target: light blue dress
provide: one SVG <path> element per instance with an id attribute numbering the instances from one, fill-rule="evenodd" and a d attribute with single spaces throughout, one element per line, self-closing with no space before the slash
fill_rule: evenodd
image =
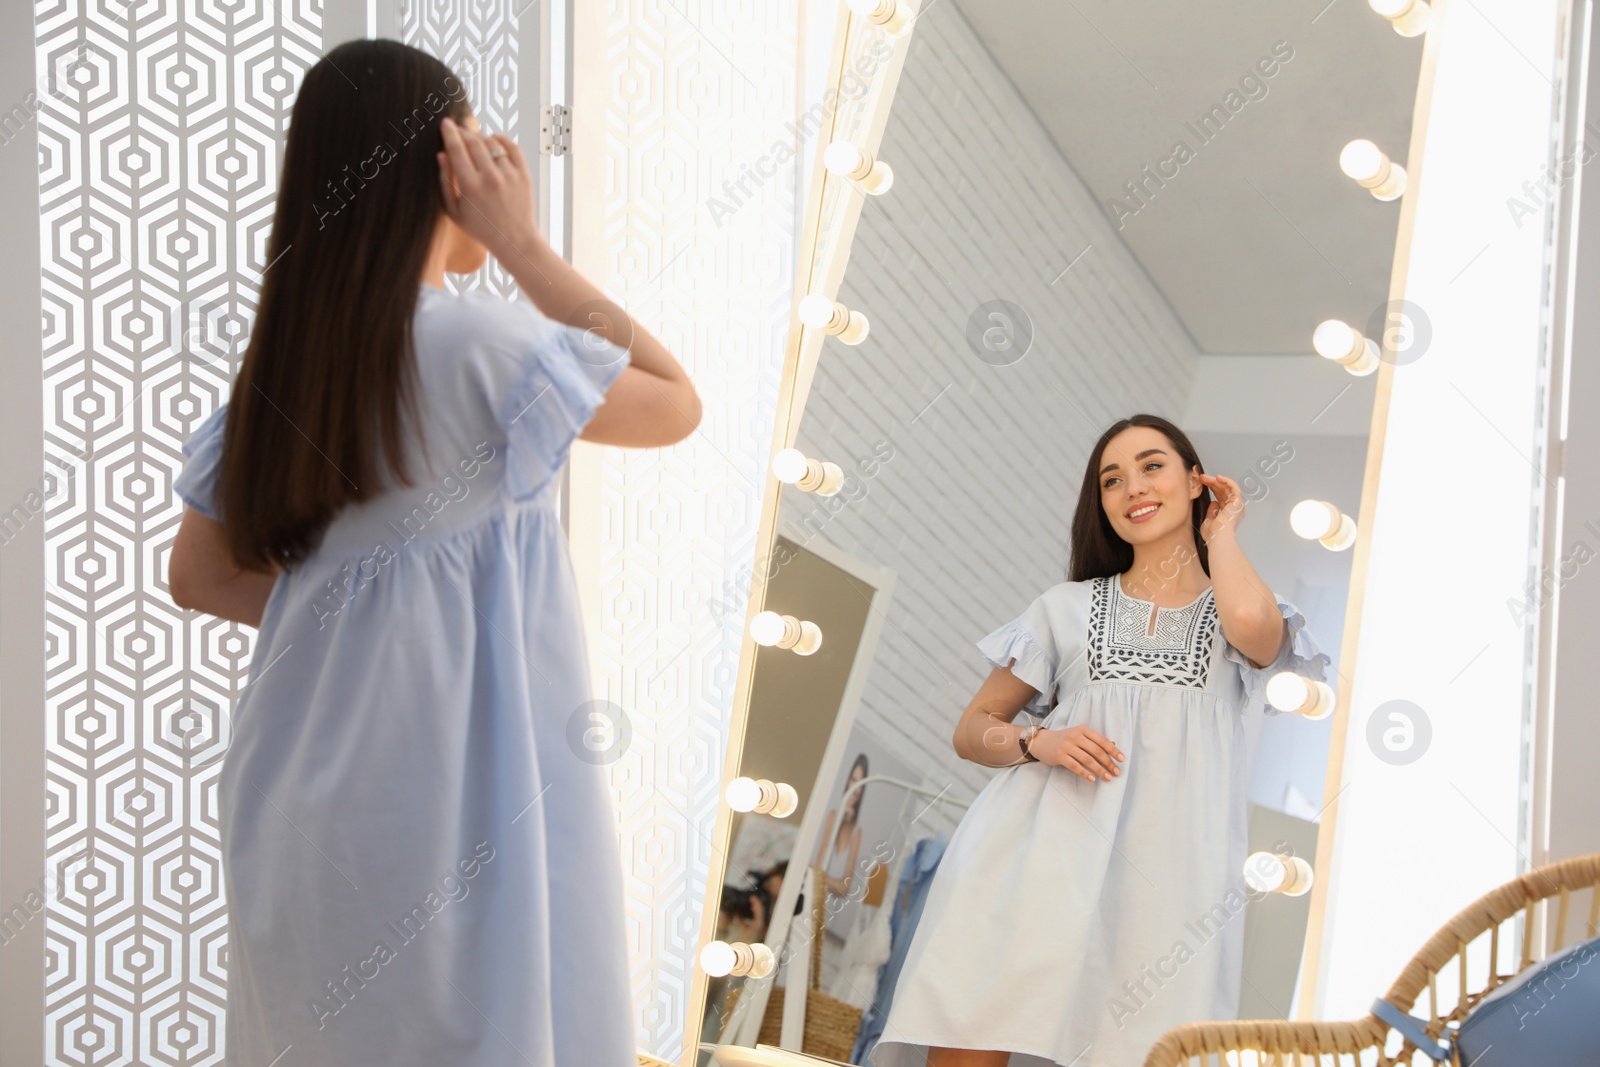
<path id="1" fill-rule="evenodd" d="M 1284 669 L 1324 682 L 1330 665 L 1294 604 L 1273 594 L 1288 631 L 1275 661 L 1259 669 L 1225 639 L 1211 588 L 1186 606 L 1170 608 L 1128 595 L 1117 575 L 1052 585 L 1017 616 L 976 643 L 986 660 L 1039 691 L 1026 707 L 1051 730 L 1086 725 L 1113 741 L 1127 758 L 1117 778 L 1087 782 L 1063 767 L 1028 761 L 997 771 L 970 806 L 946 848 L 909 946 L 879 1042 L 870 1054 L 873 1067 L 923 1067 L 928 1046 L 1011 1051 L 1010 1067 L 1137 1067 L 1163 1032 L 1186 1023 L 1238 1017 L 1246 907 L 1261 895 L 1246 883 L 1248 770 L 1245 717 L 1270 713 L 1264 694 L 1269 677 Z"/>
<path id="2" fill-rule="evenodd" d="M 607 731 L 606 706 L 594 705 L 568 547 L 555 510 L 554 476 L 628 358 L 623 350 L 543 317 L 530 304 L 423 285 L 414 323 L 420 406 L 431 468 L 412 434 L 414 488 L 396 487 L 337 516 L 315 554 L 278 577 L 265 607 L 247 687 L 238 702 L 217 796 L 229 917 L 226 1053 L 230 1067 L 445 1067 L 627 1067 L 635 1063 L 618 839 L 605 766 L 626 734 Z M 220 408 L 190 437 L 176 490 L 186 504 L 212 517 L 224 418 Z"/>

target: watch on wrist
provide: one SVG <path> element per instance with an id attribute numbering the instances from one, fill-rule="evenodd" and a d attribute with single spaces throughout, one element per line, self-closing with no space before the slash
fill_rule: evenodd
<path id="1" fill-rule="evenodd" d="M 1030 727 L 1018 736 L 1019 747 L 1026 761 L 1039 762 L 1039 758 L 1031 753 L 1029 746 L 1031 741 L 1043 727 L 1036 725 Z"/>

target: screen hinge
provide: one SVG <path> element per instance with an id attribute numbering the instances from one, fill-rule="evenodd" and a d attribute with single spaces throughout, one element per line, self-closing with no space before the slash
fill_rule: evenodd
<path id="1" fill-rule="evenodd" d="M 541 110 L 540 150 L 543 154 L 559 156 L 567 154 L 570 150 L 570 109 L 562 105 L 546 105 Z"/>

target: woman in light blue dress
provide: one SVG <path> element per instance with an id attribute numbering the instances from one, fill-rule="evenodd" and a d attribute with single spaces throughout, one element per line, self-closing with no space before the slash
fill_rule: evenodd
<path id="1" fill-rule="evenodd" d="M 1245 907 L 1261 893 L 1245 883 L 1248 772 L 1244 716 L 1266 712 L 1265 681 L 1280 670 L 1323 681 L 1331 660 L 1313 642 L 1301 613 L 1269 588 L 1246 559 L 1234 534 L 1243 514 L 1243 493 L 1233 480 L 1205 473 L 1187 436 L 1165 419 L 1142 414 L 1109 427 L 1091 451 L 1072 528 L 1071 579 L 1043 591 L 1024 611 L 977 643 L 993 670 L 962 715 L 953 739 L 960 756 L 1000 769 L 971 805 L 946 848 L 903 964 L 881 1038 L 869 1058 L 878 1067 L 1138 1067 L 1159 1035 L 1182 1023 L 1235 1017 L 1239 1001 Z M 1023 727 L 1011 721 L 1025 708 L 1044 721 Z"/>
<path id="2" fill-rule="evenodd" d="M 478 131 L 459 81 L 437 59 L 393 41 L 356 41 L 336 48 L 306 74 L 292 113 L 257 319 L 230 398 L 192 433 L 175 489 L 187 507 L 169 562 L 169 589 L 178 605 L 260 627 L 247 684 L 238 702 L 215 793 L 228 906 L 226 1058 L 231 1067 L 588 1067 L 626 1067 L 636 1062 L 617 836 L 605 769 L 627 743 L 624 713 L 593 696 L 571 562 L 556 508 L 558 476 L 574 438 L 637 447 L 672 444 L 694 431 L 701 409 L 693 386 L 670 354 L 556 255 L 538 232 L 528 162 L 514 142 Z M 445 290 L 444 274 L 476 271 L 491 253 L 533 302 Z"/>

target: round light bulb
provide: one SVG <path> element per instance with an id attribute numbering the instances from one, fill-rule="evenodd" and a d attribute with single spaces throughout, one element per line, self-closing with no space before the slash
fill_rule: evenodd
<path id="1" fill-rule="evenodd" d="M 864 314 L 858 311 L 851 311 L 846 328 L 838 335 L 841 342 L 848 345 L 859 345 L 868 337 L 870 330 L 870 323 Z"/>
<path id="2" fill-rule="evenodd" d="M 754 779 L 741 775 L 730 782 L 725 793 L 725 798 L 729 808 L 736 812 L 746 813 L 754 810 L 761 798 L 761 789 Z"/>
<path id="3" fill-rule="evenodd" d="M 1323 322 L 1315 328 L 1312 339 L 1313 348 L 1320 355 L 1329 359 L 1339 359 L 1345 357 L 1355 347 L 1356 332 L 1347 324 L 1339 320 L 1331 319 Z"/>
<path id="4" fill-rule="evenodd" d="M 1431 10 L 1426 0 L 1369 0 L 1370 7 L 1377 13 L 1390 20 L 1394 30 L 1402 36 L 1411 37 L 1417 36 L 1426 31 L 1431 15 Z"/>
<path id="5" fill-rule="evenodd" d="M 798 795 L 793 786 L 780 781 L 777 785 L 778 800 L 771 813 L 775 818 L 786 818 L 798 808 Z"/>
<path id="6" fill-rule="evenodd" d="M 806 475 L 809 465 L 807 457 L 798 449 L 786 448 L 775 454 L 772 463 L 772 472 L 779 481 L 792 485 Z"/>
<path id="7" fill-rule="evenodd" d="M 1343 517 L 1335 508 L 1323 501 L 1305 500 L 1295 505 L 1290 514 L 1290 525 L 1296 535 L 1309 540 L 1318 540 L 1331 534 L 1337 530 Z"/>
<path id="8" fill-rule="evenodd" d="M 801 299 L 798 306 L 798 311 L 801 322 L 808 327 L 819 329 L 826 327 L 833 318 L 835 305 L 835 301 L 820 293 L 811 293 Z"/>
<path id="9" fill-rule="evenodd" d="M 1310 687 L 1307 680 L 1291 671 L 1282 671 L 1273 675 L 1268 681 L 1265 694 L 1269 704 L 1277 710 L 1287 712 L 1295 711 L 1305 705 L 1310 696 Z"/>
<path id="10" fill-rule="evenodd" d="M 826 169 L 832 174 L 842 176 L 849 174 L 861 166 L 864 160 L 861 150 L 850 141 L 834 141 L 825 148 L 823 161 Z"/>
<path id="11" fill-rule="evenodd" d="M 721 977 L 730 974 L 736 962 L 736 952 L 727 942 L 713 941 L 704 946 L 699 955 L 699 962 L 704 972 L 710 977 Z"/>
<path id="12" fill-rule="evenodd" d="M 776 958 L 770 947 L 760 942 L 750 945 L 753 957 L 753 962 L 749 972 L 750 977 L 761 978 L 770 975 L 775 968 Z"/>
<path id="13" fill-rule="evenodd" d="M 1385 161 L 1384 155 L 1372 141 L 1364 139 L 1350 141 L 1341 151 L 1339 159 L 1341 170 L 1348 176 L 1358 182 L 1375 178 L 1381 171 Z"/>
<path id="14" fill-rule="evenodd" d="M 1274 892 L 1284 883 L 1287 873 L 1287 866 L 1281 857 L 1269 852 L 1257 852 L 1247 858 L 1244 875 L 1247 885 L 1256 892 Z"/>
<path id="15" fill-rule="evenodd" d="M 783 638 L 786 627 L 782 616 L 773 611 L 762 611 L 753 618 L 750 625 L 750 631 L 753 641 L 764 646 L 774 646 Z"/>

